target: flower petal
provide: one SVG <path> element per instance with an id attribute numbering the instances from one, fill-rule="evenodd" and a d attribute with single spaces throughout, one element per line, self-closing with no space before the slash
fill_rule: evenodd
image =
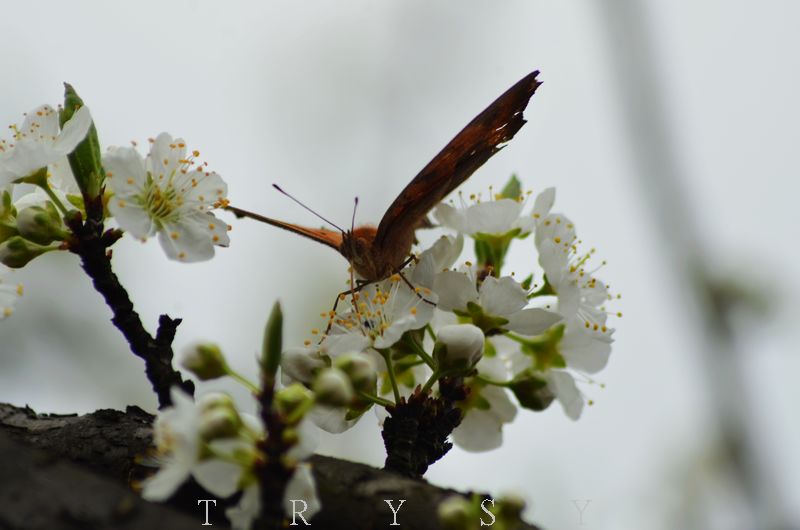
<path id="1" fill-rule="evenodd" d="M 468 301 L 477 302 L 479 298 L 477 290 L 468 275 L 461 272 L 451 271 L 445 271 L 436 275 L 433 284 L 433 289 L 439 297 L 438 305 L 439 309 L 446 311 L 451 311 L 454 309 L 466 309 Z"/>
<path id="2" fill-rule="evenodd" d="M 75 112 L 71 118 L 64 125 L 60 133 L 53 144 L 53 149 L 63 156 L 71 153 L 84 139 L 87 135 L 92 123 L 92 119 L 88 107 L 84 106 Z"/>
<path id="3" fill-rule="evenodd" d="M 562 320 L 562 316 L 557 313 L 538 308 L 527 308 L 506 317 L 510 321 L 502 328 L 525 335 L 539 335 L 555 324 Z"/>
<path id="4" fill-rule="evenodd" d="M 485 311 L 491 315 L 502 316 L 510 315 L 519 311 L 526 306 L 528 301 L 526 293 L 522 286 L 511 277 L 507 276 L 498 279 L 492 276 L 488 276 L 484 281 L 480 289 L 480 304 Z"/>
<path id="5" fill-rule="evenodd" d="M 546 376 L 548 386 L 555 395 L 567 416 L 576 421 L 581 415 L 584 405 L 584 400 L 577 387 L 573 378 L 568 372 L 556 370 L 550 370 Z"/>
<path id="6" fill-rule="evenodd" d="M 210 214 L 200 213 L 199 214 L 182 216 L 177 222 L 165 225 L 159 232 L 159 241 L 167 256 L 171 259 L 186 262 L 195 262 L 211 259 L 214 255 L 214 246 L 210 232 L 207 227 Z"/>
<path id="7" fill-rule="evenodd" d="M 107 174 L 106 184 L 117 196 L 127 199 L 131 196 L 139 194 L 145 185 L 146 177 L 145 162 L 141 155 L 133 147 L 110 147 L 104 155 L 102 162 Z"/>
<path id="8" fill-rule="evenodd" d="M 287 515 L 296 512 L 303 511 L 302 515 L 303 519 L 307 521 L 320 511 L 321 505 L 318 496 L 315 482 L 311 470 L 311 466 L 307 463 L 298 465 L 287 485 L 284 494 L 284 511 Z M 292 504 L 292 500 L 297 501 Z"/>
<path id="9" fill-rule="evenodd" d="M 201 462 L 193 468 L 192 474 L 199 484 L 209 492 L 216 496 L 225 498 L 230 496 L 239 489 L 239 484 L 243 470 L 241 466 L 233 463 L 214 458 Z"/>

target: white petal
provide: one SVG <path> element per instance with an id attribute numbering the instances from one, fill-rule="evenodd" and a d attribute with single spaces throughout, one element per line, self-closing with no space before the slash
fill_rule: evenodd
<path id="1" fill-rule="evenodd" d="M 507 392 L 504 388 L 493 386 L 488 386 L 482 389 L 481 394 L 491 405 L 489 411 L 503 423 L 510 423 L 515 419 L 517 412 L 517 408 L 509 397 Z"/>
<path id="2" fill-rule="evenodd" d="M 58 112 L 49 105 L 44 104 L 27 113 L 25 118 L 19 130 L 23 136 L 22 140 L 41 142 L 49 145 L 53 144 L 59 132 L 58 117 Z"/>
<path id="3" fill-rule="evenodd" d="M 168 133 L 162 132 L 155 139 L 151 145 L 148 157 L 148 163 L 154 179 L 157 182 L 169 177 L 181 165 L 179 161 L 185 158 L 186 149 L 182 139 L 173 139 Z M 183 144 L 182 148 L 179 144 Z"/>
<path id="4" fill-rule="evenodd" d="M 287 454 L 288 458 L 293 459 L 297 461 L 306 459 L 311 456 L 319 445 L 319 429 L 309 418 L 304 418 L 296 428 L 299 440 L 297 444 L 292 447 Z"/>
<path id="5" fill-rule="evenodd" d="M 171 259 L 186 262 L 195 262 L 211 259 L 214 255 L 214 246 L 210 232 L 207 227 L 208 221 L 208 214 L 200 213 L 196 215 L 186 215 L 180 218 L 177 222 L 166 225 L 159 232 L 159 241 L 167 256 Z"/>
<path id="6" fill-rule="evenodd" d="M 466 218 L 463 209 L 458 209 L 445 203 L 441 203 L 436 208 L 433 215 L 443 226 L 462 232 L 466 232 Z"/>
<path id="7" fill-rule="evenodd" d="M 567 372 L 555 370 L 550 370 L 546 376 L 548 386 L 554 394 L 569 418 L 576 420 L 580 417 L 584 406 L 584 400 L 578 389 L 572 376 Z"/>
<path id="8" fill-rule="evenodd" d="M 322 348 L 325 354 L 329 355 L 330 357 L 335 358 L 346 353 L 361 352 L 365 350 L 370 344 L 370 340 L 359 332 L 353 332 L 344 334 L 331 334 L 326 337 L 322 344 Z"/>
<path id="9" fill-rule="evenodd" d="M 466 216 L 467 228 L 465 232 L 471 234 L 481 233 L 484 234 L 504 234 L 512 230 L 512 225 L 519 217 L 521 212 L 522 204 L 512 199 L 501 199 L 499 200 L 484 202 L 471 206 L 466 211 Z"/>
<path id="10" fill-rule="evenodd" d="M 144 159 L 133 147 L 110 147 L 103 156 L 103 165 L 107 175 L 107 184 L 110 189 L 121 198 L 127 199 L 131 196 L 141 193 L 146 181 L 146 173 Z"/>
<path id="11" fill-rule="evenodd" d="M 54 150 L 58 152 L 62 155 L 68 155 L 76 148 L 78 144 L 84 140 L 89 130 L 92 123 L 92 119 L 88 107 L 83 106 L 74 113 L 70 120 L 65 123 L 64 126 L 53 145 Z"/>
<path id="12" fill-rule="evenodd" d="M 130 233 L 138 239 L 145 239 L 154 234 L 154 227 L 152 219 L 146 211 L 141 208 L 138 204 L 132 202 L 128 202 L 121 198 L 113 197 L 108 201 L 108 207 L 109 211 L 114 218 L 121 229 Z"/>
<path id="13" fill-rule="evenodd" d="M 466 309 L 468 302 L 477 302 L 479 298 L 477 291 L 474 284 L 466 274 L 454 271 L 445 271 L 436 275 L 433 284 L 433 289 L 439 297 L 438 307 L 445 311 L 451 311 L 454 309 Z"/>
<path id="14" fill-rule="evenodd" d="M 252 523 L 260 512 L 260 488 L 256 482 L 246 488 L 237 506 L 227 509 L 225 513 L 231 524 L 233 530 L 250 530 Z"/>
<path id="15" fill-rule="evenodd" d="M 496 449 L 502 445 L 502 422 L 489 410 L 470 409 L 460 424 L 452 433 L 453 442 L 465 451 L 474 452 L 481 452 Z"/>
<path id="16" fill-rule="evenodd" d="M 190 184 L 186 191 L 186 196 L 187 200 L 210 207 L 218 200 L 227 197 L 227 185 L 223 180 L 221 176 L 214 172 L 206 173 L 191 171 L 186 175 L 194 180 L 194 186 Z"/>
<path id="17" fill-rule="evenodd" d="M 511 277 L 507 276 L 498 279 L 492 276 L 488 276 L 484 281 L 480 290 L 480 304 L 485 311 L 491 315 L 502 316 L 510 315 L 520 310 L 527 305 L 528 302 L 526 293 L 522 286 Z"/>
<path id="18" fill-rule="evenodd" d="M 558 346 L 560 352 L 566 361 L 568 366 L 587 373 L 595 373 L 601 370 L 606 366 L 611 352 L 612 334 L 613 330 L 602 332 L 584 328 L 579 322 L 567 327 L 564 335 Z"/>
<path id="19" fill-rule="evenodd" d="M 336 408 L 318 405 L 312 408 L 307 417 L 316 425 L 327 432 L 334 434 L 339 434 L 349 429 L 356 424 L 358 420 L 344 420 L 348 410 L 341 408 Z"/>
<path id="20" fill-rule="evenodd" d="M 190 475 L 190 468 L 176 465 L 170 465 L 168 461 L 156 474 L 143 482 L 142 498 L 151 501 L 164 501 L 170 497 Z"/>
<path id="21" fill-rule="evenodd" d="M 543 219 L 548 215 L 554 204 L 555 198 L 555 187 L 550 187 L 538 194 L 535 200 L 532 212 L 533 218 L 538 220 Z"/>
<path id="22" fill-rule="evenodd" d="M 304 509 L 303 502 L 305 502 L 305 510 L 302 515 L 304 519 L 310 523 L 311 518 L 320 511 L 321 505 L 317 494 L 316 485 L 311 471 L 311 467 L 308 463 L 298 465 L 287 486 L 284 495 L 284 511 L 287 516 L 291 516 L 293 509 L 299 512 Z M 292 503 L 292 500 L 299 501 L 304 501 Z M 297 524 L 301 524 L 301 521 L 296 520 Z"/>
<path id="23" fill-rule="evenodd" d="M 234 493 L 239 489 L 239 483 L 243 471 L 242 467 L 236 464 L 216 459 L 210 459 L 197 464 L 192 471 L 193 476 L 202 487 L 212 494 L 219 497 L 228 497 Z"/>
<path id="24" fill-rule="evenodd" d="M 555 324 L 562 320 L 562 316 L 557 313 L 538 308 L 530 308 L 522 310 L 507 317 L 509 321 L 503 328 L 512 331 L 525 335 L 539 335 Z"/>

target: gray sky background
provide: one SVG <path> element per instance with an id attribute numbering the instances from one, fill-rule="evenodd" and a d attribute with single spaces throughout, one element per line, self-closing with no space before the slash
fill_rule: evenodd
<path id="1" fill-rule="evenodd" d="M 514 140 L 461 188 L 468 192 L 501 185 L 515 171 L 530 190 L 557 187 L 556 209 L 573 218 L 581 238 L 609 262 L 600 275 L 622 296 L 614 350 L 608 367 L 598 378 L 607 388 L 583 387 L 597 403 L 574 423 L 556 406 L 541 414 L 523 412 L 506 431 L 503 448 L 476 456 L 455 449 L 427 475 L 435 484 L 500 492 L 519 491 L 532 503 L 531 519 L 547 528 L 579 528 L 575 500 L 591 500 L 582 529 L 680 528 L 696 491 L 710 509 L 705 528 L 738 528 L 734 504 L 713 473 L 715 457 L 707 381 L 698 361 L 699 329 L 656 225 L 633 159 L 605 24 L 622 2 L 469 1 L 201 2 L 19 2 L 5 6 L 0 25 L 6 48 L 0 58 L 0 124 L 20 123 L 22 113 L 42 103 L 59 103 L 64 80 L 73 84 L 90 107 L 104 145 L 124 145 L 165 132 L 184 137 L 228 182 L 232 204 L 285 220 L 316 225 L 318 221 L 269 187 L 277 181 L 332 220 L 349 223 L 354 195 L 360 196 L 358 221 L 376 221 L 404 185 L 472 117 L 526 72 L 540 68 L 543 84 L 526 113 L 529 122 Z M 765 469 L 794 520 L 800 521 L 800 427 L 797 422 L 800 329 L 795 301 L 799 293 L 797 126 L 800 122 L 797 2 L 772 0 L 764 2 L 642 2 L 664 100 L 662 104 L 683 173 L 679 186 L 686 192 L 693 225 L 713 272 L 766 294 L 774 309 L 766 318 L 743 312 L 736 325 L 751 410 Z M 232 244 L 207 263 L 187 265 L 167 261 L 155 239 L 143 245 L 126 237 L 114 248 L 115 268 L 151 330 L 161 312 L 182 317 L 176 347 L 198 339 L 217 340 L 242 372 L 253 375 L 264 319 L 275 298 L 282 300 L 287 324 L 287 344 L 302 342 L 344 282 L 346 262 L 329 249 L 272 228 L 230 219 Z M 0 400 L 52 412 L 76 412 L 135 404 L 153 410 L 155 404 L 141 367 L 108 321 L 109 313 L 72 256 L 51 254 L 15 275 L 27 288 L 12 320 L 0 324 Z M 370 416 L 346 436 L 324 437 L 321 451 L 380 465 L 384 454 L 376 423 Z M 508 268 L 525 272 L 532 257 L 523 241 Z"/>

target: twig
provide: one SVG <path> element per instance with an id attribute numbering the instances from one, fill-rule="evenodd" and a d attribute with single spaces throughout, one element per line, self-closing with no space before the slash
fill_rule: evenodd
<path id="1" fill-rule="evenodd" d="M 111 265 L 111 253 L 109 249 L 123 234 L 118 230 L 104 230 L 101 212 L 102 205 L 87 203 L 88 218 L 84 221 L 82 215 L 78 213 L 65 219 L 74 236 L 67 244 L 69 250 L 80 257 L 83 268 L 91 279 L 95 288 L 103 297 L 113 314 L 112 322 L 122 333 L 129 344 L 132 352 L 145 361 L 145 372 L 158 398 L 160 409 L 171 405 L 170 388 L 176 385 L 192 396 L 195 388 L 191 381 L 184 381 L 179 372 L 172 368 L 173 351 L 170 347 L 181 319 L 173 319 L 166 315 L 161 315 L 155 339 L 147 332 L 126 291 L 113 271 Z"/>

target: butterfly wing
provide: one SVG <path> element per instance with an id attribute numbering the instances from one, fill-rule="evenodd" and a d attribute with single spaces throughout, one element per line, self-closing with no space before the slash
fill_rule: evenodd
<path id="1" fill-rule="evenodd" d="M 540 83 L 536 78 L 539 72 L 534 71 L 519 81 L 499 97 L 465 127 L 433 158 L 405 188 L 390 206 L 379 224 L 374 242 L 375 250 L 383 255 L 398 253 L 398 249 L 413 241 L 413 233 L 422 223 L 430 210 L 471 175 L 510 140 L 524 124 L 523 112 Z M 401 256 L 395 256 L 394 261 L 404 259 L 409 249 L 403 247 Z"/>
<path id="2" fill-rule="evenodd" d="M 236 207 L 228 206 L 226 209 L 232 212 L 238 217 L 246 217 L 275 226 L 306 237 L 333 248 L 339 252 L 342 241 L 342 235 L 339 231 L 335 231 L 322 228 L 317 229 L 305 227 L 281 221 L 256 214 Z"/>

